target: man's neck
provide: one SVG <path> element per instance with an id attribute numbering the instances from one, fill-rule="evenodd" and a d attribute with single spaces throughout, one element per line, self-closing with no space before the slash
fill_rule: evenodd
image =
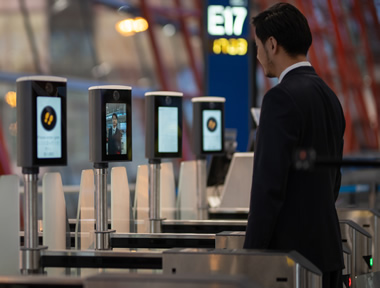
<path id="1" fill-rule="evenodd" d="M 295 57 L 285 57 L 281 59 L 278 64 L 278 68 L 276 72 L 276 77 L 279 78 L 282 72 L 287 68 L 297 63 L 305 61 L 308 61 L 306 56 L 302 55 L 299 55 Z"/>
<path id="2" fill-rule="evenodd" d="M 311 63 L 308 61 L 300 61 L 302 62 L 298 62 L 289 66 L 284 70 L 283 71 L 278 78 L 279 83 L 281 83 L 283 78 L 292 70 L 303 66 L 311 66 Z"/>

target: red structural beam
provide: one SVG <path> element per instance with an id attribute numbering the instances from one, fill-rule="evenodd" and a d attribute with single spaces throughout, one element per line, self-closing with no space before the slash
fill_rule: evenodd
<path id="1" fill-rule="evenodd" d="M 201 0 L 194 0 L 195 2 L 196 10 L 201 12 L 200 13 L 198 19 L 198 23 L 200 36 L 201 37 L 199 38 L 204 40 L 204 38 L 202 34 L 205 26 L 204 24 L 205 22 L 203 11 L 204 11 L 204 2 Z M 205 44 L 204 42 L 203 44 Z"/>
<path id="2" fill-rule="evenodd" d="M 314 32 L 313 34 L 313 43 L 309 50 L 309 54 L 312 64 L 316 71 L 321 72 L 321 67 L 320 67 L 317 54 L 315 50 L 316 44 L 317 46 L 315 39 L 316 38 Z M 310 11 L 310 6 L 309 4 L 303 5 L 302 0 L 297 0 L 296 2 L 298 7 L 304 14 L 308 16 L 312 16 L 313 15 Z M 315 27 L 319 28 L 318 25 L 317 21 L 315 21 L 314 17 L 308 17 L 309 19 L 310 29 L 313 30 L 312 28 Z"/>
<path id="3" fill-rule="evenodd" d="M 203 85 L 201 76 L 198 68 L 196 64 L 196 60 L 195 57 L 191 43 L 191 32 L 190 34 L 186 21 L 187 20 L 183 17 L 179 17 L 178 21 L 179 21 L 182 32 L 182 37 L 184 41 L 187 52 L 187 53 L 189 60 L 191 69 L 193 73 L 194 79 L 197 86 L 198 93 L 201 94 L 201 91 L 203 91 Z M 181 9 L 181 5 L 180 0 L 175 0 L 176 7 L 178 10 L 178 12 L 182 11 Z"/>
<path id="4" fill-rule="evenodd" d="M 350 73 L 351 79 L 350 83 L 353 85 L 359 100 L 363 102 L 362 105 L 366 107 L 364 101 L 365 103 L 364 94 L 365 84 L 363 78 L 368 76 L 374 81 L 371 81 L 370 89 L 372 90 L 373 95 L 377 95 L 377 89 L 375 83 L 374 69 L 373 60 L 372 54 L 369 45 L 369 40 L 368 36 L 365 22 L 363 17 L 363 13 L 361 4 L 357 0 L 353 0 L 353 9 L 354 15 L 356 19 L 350 19 L 350 21 L 357 20 L 359 23 L 360 31 L 359 35 L 362 39 L 362 41 L 355 41 L 356 49 L 352 48 L 355 46 L 351 44 L 351 48 L 354 52 L 354 55 L 364 55 L 365 57 L 366 66 L 365 71 L 360 71 L 359 65 L 357 61 L 357 57 L 349 57 L 351 55 L 348 55 L 351 65 L 356 69 L 356 73 Z M 366 108 L 364 111 L 366 117 L 364 119 L 366 127 L 370 133 L 371 137 L 369 147 L 373 149 L 379 149 L 379 143 L 378 139 L 379 135 L 378 128 L 378 123 L 377 118 L 374 126 L 369 120 L 369 115 Z M 349 35 L 349 28 L 346 22 L 346 27 L 347 35 Z M 349 39 L 348 42 L 353 44 L 353 39 Z M 343 7 L 340 8 L 343 10 Z"/>
<path id="5" fill-rule="evenodd" d="M 310 24 L 310 28 L 313 34 L 313 43 L 310 49 L 310 58 L 313 66 L 317 72 L 328 84 L 337 94 L 339 92 L 338 88 L 333 80 L 333 76 L 331 64 L 331 60 L 330 62 L 326 51 L 326 46 L 323 40 L 324 35 L 328 33 L 326 29 L 320 26 L 315 14 L 315 10 L 313 8 L 313 4 L 312 0 L 308 0 L 304 6 L 304 1 L 300 0 L 297 0 L 297 4 L 300 9 L 304 12 Z M 344 112 L 346 121 L 345 146 L 344 153 L 349 152 L 354 149 L 355 144 L 356 140 L 353 134 L 353 130 L 350 110 L 349 107 L 349 99 L 346 94 L 343 95 L 344 99 Z M 323 65 L 319 65 L 320 62 Z"/>
<path id="6" fill-rule="evenodd" d="M 377 14 L 377 10 L 374 3 L 376 1 L 366 1 L 366 4 L 368 4 L 370 12 L 371 15 L 374 23 L 374 27 L 376 31 L 377 35 L 377 36 L 380 40 L 380 23 Z"/>
<path id="7" fill-rule="evenodd" d="M 169 85 L 166 72 L 159 50 L 158 44 L 154 30 L 154 22 L 151 16 L 151 12 L 147 4 L 146 5 L 146 0 L 141 0 L 140 3 L 142 13 L 147 21 L 149 25 L 148 33 L 152 47 L 154 57 L 156 73 L 160 83 L 161 89 L 166 91 L 169 90 Z"/>
<path id="8" fill-rule="evenodd" d="M 347 97 L 352 93 L 361 122 L 361 128 L 364 135 L 364 139 L 367 146 L 366 148 L 377 148 L 377 140 L 370 131 L 368 115 L 364 103 L 361 91 L 358 91 L 358 85 L 361 81 L 360 76 L 360 71 L 358 70 L 351 53 L 355 52 L 348 36 L 343 34 L 344 31 L 347 31 L 347 27 L 340 25 L 337 14 L 333 6 L 332 0 L 327 0 L 328 7 L 335 34 L 336 44 L 335 54 L 337 57 L 338 69 L 342 85 L 342 91 L 345 97 Z M 350 103 L 349 98 L 346 98 L 348 103 Z M 347 38 L 343 39 L 344 35 Z"/>
<path id="9" fill-rule="evenodd" d="M 361 30 L 361 35 L 363 38 L 363 43 L 365 51 L 367 68 L 371 80 L 370 84 L 376 105 L 377 117 L 376 127 L 373 128 L 377 131 L 380 125 L 380 88 L 379 83 L 376 82 L 375 71 L 375 61 L 372 50 L 371 51 L 370 43 L 367 26 L 364 17 L 365 13 L 365 9 L 364 4 L 369 4 L 368 8 L 374 24 L 374 28 L 376 29 L 377 35 L 378 40 L 380 40 L 380 30 L 379 23 L 373 1 L 362 2 L 358 0 L 354 0 L 354 10 L 359 21 Z"/>
<path id="10" fill-rule="evenodd" d="M 11 170 L 10 160 L 7 148 L 6 149 L 6 144 L 5 140 L 1 123 L 1 120 L 0 123 L 0 175 L 8 174 L 12 174 L 12 168 Z"/>

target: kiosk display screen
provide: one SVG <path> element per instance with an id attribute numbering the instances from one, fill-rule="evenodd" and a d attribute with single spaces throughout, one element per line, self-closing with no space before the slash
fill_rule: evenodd
<path id="1" fill-rule="evenodd" d="M 145 150 L 145 156 L 149 159 L 176 158 L 182 157 L 182 93 L 170 91 L 155 91 L 145 93 L 145 107 L 146 119 L 145 124 L 146 129 Z"/>
<path id="2" fill-rule="evenodd" d="M 132 161 L 132 90 L 130 86 L 116 85 L 104 85 L 102 86 L 93 86 L 89 88 L 90 128 L 90 161 L 95 163 L 112 162 Z"/>
<path id="3" fill-rule="evenodd" d="M 178 107 L 158 107 L 158 153 L 177 153 L 178 151 Z"/>
<path id="4" fill-rule="evenodd" d="M 220 151 L 223 149 L 222 140 L 222 110 L 206 110 L 206 109 L 202 111 L 202 150 L 206 152 Z"/>
<path id="5" fill-rule="evenodd" d="M 37 96 L 36 108 L 37 112 L 36 114 L 37 118 L 37 158 L 41 159 L 62 158 L 62 131 L 61 98 L 57 97 L 51 97 Z"/>
<path id="6" fill-rule="evenodd" d="M 127 105 L 124 103 L 106 103 L 106 155 L 127 155 L 127 137 L 128 133 L 127 128 Z"/>

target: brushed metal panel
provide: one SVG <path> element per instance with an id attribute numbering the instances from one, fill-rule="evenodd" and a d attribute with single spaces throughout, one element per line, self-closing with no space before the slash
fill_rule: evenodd
<path id="1" fill-rule="evenodd" d="M 188 275 L 221 275 L 243 275 L 255 281 L 264 287 L 277 288 L 293 287 L 296 288 L 320 288 L 322 284 L 321 272 L 309 261 L 295 251 L 287 252 L 260 251 L 258 250 L 227 250 L 195 249 L 172 249 L 163 252 L 163 270 L 164 274 Z"/>

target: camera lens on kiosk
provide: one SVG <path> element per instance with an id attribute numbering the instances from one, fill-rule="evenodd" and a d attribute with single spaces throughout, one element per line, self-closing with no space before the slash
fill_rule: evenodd
<path id="1" fill-rule="evenodd" d="M 116 89 L 113 93 L 113 99 L 116 101 L 118 101 L 120 97 L 120 95 L 118 91 Z"/>
<path id="2" fill-rule="evenodd" d="M 165 103 L 168 105 L 169 105 L 173 102 L 172 101 L 171 97 L 167 96 L 165 99 Z"/>
<path id="3" fill-rule="evenodd" d="M 50 95 L 52 95 L 53 91 L 54 91 L 54 87 L 53 87 L 52 83 L 48 83 L 50 82 L 46 83 L 45 88 L 46 92 Z"/>

